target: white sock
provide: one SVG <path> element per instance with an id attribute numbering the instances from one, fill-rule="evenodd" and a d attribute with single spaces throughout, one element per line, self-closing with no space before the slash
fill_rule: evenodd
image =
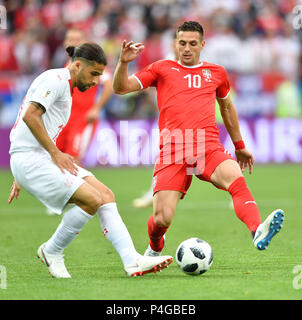
<path id="1" fill-rule="evenodd" d="M 120 256 L 124 265 L 125 266 L 134 264 L 136 260 L 139 255 L 136 250 L 133 243 L 132 239 L 123 221 L 119 214 L 116 203 L 109 203 L 100 207 L 97 212 L 100 221 L 101 227 L 105 236 L 112 244 Z"/>
<path id="2" fill-rule="evenodd" d="M 79 207 L 76 206 L 66 212 L 61 222 L 55 232 L 52 236 L 47 242 L 44 248 L 45 252 L 51 254 L 62 254 L 64 249 L 68 246 L 85 225 L 93 216 L 87 213 Z"/>

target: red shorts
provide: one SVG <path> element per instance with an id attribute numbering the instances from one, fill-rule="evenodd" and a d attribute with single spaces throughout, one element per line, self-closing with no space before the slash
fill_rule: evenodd
<path id="1" fill-rule="evenodd" d="M 82 159 L 84 157 L 87 150 L 93 137 L 98 125 L 98 120 L 93 123 L 88 123 L 84 121 L 81 122 L 77 121 L 77 123 L 70 121 L 62 131 L 59 136 L 56 142 L 57 147 L 63 152 L 69 154 L 78 159 Z"/>
<path id="2" fill-rule="evenodd" d="M 210 178 L 215 169 L 219 164 L 228 159 L 231 159 L 236 161 L 226 149 L 219 142 L 214 144 L 207 144 L 206 149 L 202 156 L 198 158 L 194 164 L 193 161 L 187 161 L 183 157 L 182 161 L 174 155 L 177 153 L 174 148 L 171 152 L 172 158 L 171 163 L 163 163 L 163 152 L 161 151 L 154 168 L 153 177 L 153 194 L 159 191 L 166 190 L 173 190 L 182 192 L 182 198 L 184 197 L 191 184 L 193 175 L 195 175 L 198 179 L 210 182 Z"/>

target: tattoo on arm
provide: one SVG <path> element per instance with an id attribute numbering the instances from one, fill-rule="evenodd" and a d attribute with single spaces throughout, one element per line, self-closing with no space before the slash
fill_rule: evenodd
<path id="1" fill-rule="evenodd" d="M 29 102 L 36 107 L 38 109 L 42 110 L 44 114 L 46 111 L 46 110 L 44 106 L 39 103 L 32 101 Z"/>

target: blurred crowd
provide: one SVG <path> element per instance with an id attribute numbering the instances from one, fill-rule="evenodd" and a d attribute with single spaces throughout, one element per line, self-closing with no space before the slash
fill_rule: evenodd
<path id="1" fill-rule="evenodd" d="M 62 44 L 67 29 L 76 26 L 85 31 L 88 40 L 99 42 L 107 54 L 110 69 L 113 73 L 119 52 L 121 41 L 125 39 L 144 42 L 145 49 L 139 58 L 131 66 L 131 73 L 159 59 L 173 57 L 172 43 L 176 27 L 184 20 L 197 20 L 204 26 L 206 45 L 201 58 L 207 61 L 223 65 L 229 73 L 231 81 L 240 75 L 239 80 L 232 83 L 234 90 L 244 83 L 247 91 L 256 92 L 250 89 L 257 81 L 252 77 L 261 75 L 261 81 L 265 82 L 264 86 L 271 86 L 278 91 L 280 84 L 290 85 L 290 90 L 295 90 L 298 112 L 302 110 L 300 100 L 302 89 L 302 61 L 301 56 L 302 30 L 296 30 L 293 26 L 293 8 L 300 3 L 297 0 L 154 0 L 4 0 L 0 0 L 0 5 L 5 5 L 7 12 L 7 29 L 0 31 L 0 91 L 3 77 L 13 76 L 36 75 L 49 68 L 55 68 L 65 66 L 67 56 Z M 141 109 L 136 105 L 151 104 L 150 97 L 139 97 L 126 104 L 132 111 L 123 116 L 141 116 Z M 144 107 L 142 114 L 148 117 L 154 115 L 154 111 Z M 116 113 L 124 114 L 119 102 Z M 286 95 L 292 96 L 286 86 Z M 247 81 L 245 76 L 251 76 L 251 80 Z"/>

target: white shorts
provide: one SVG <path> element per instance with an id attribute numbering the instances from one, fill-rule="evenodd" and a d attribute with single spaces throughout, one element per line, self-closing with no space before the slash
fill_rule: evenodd
<path id="1" fill-rule="evenodd" d="M 68 202 L 76 190 L 85 182 L 82 178 L 93 175 L 92 173 L 78 166 L 78 172 L 77 176 L 73 175 L 67 171 L 63 174 L 57 165 L 52 160 L 49 154 L 43 151 L 39 151 L 20 152 L 12 153 L 10 161 L 11 170 L 16 181 L 26 190 L 35 197 L 54 213 L 61 214 L 65 208 Z"/>

